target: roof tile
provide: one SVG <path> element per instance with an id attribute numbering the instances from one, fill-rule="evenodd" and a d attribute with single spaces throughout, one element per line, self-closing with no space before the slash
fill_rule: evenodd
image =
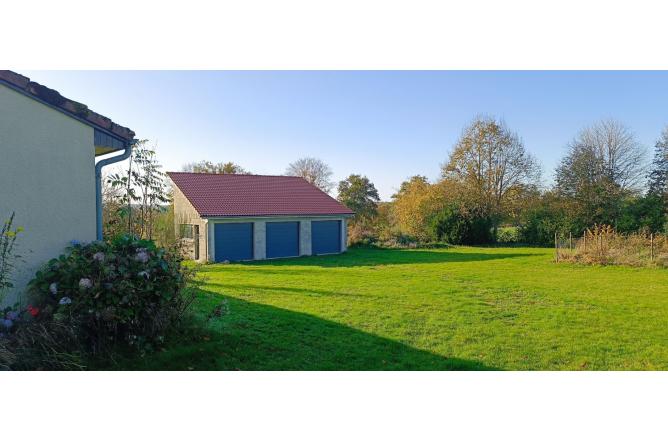
<path id="1" fill-rule="evenodd" d="M 24 76 L 9 70 L 0 70 L 0 79 L 49 104 L 59 108 L 77 117 L 85 120 L 96 126 L 112 132 L 123 139 L 130 140 L 134 138 L 135 134 L 132 130 L 114 123 L 108 118 L 90 110 L 86 105 L 77 102 L 64 97 L 57 91 L 32 81 L 28 78 Z"/>
<path id="2" fill-rule="evenodd" d="M 285 215 L 338 215 L 354 214 L 351 210 L 301 177 L 230 174 L 219 174 L 168 172 L 169 176 L 202 217 Z"/>

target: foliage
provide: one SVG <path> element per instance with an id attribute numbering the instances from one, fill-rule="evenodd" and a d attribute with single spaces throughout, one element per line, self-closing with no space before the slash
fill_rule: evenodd
<path id="1" fill-rule="evenodd" d="M 417 175 L 402 183 L 398 192 L 393 195 L 393 216 L 397 226 L 397 234 L 411 237 L 420 242 L 427 242 L 437 239 L 430 227 L 432 218 L 441 208 L 444 204 L 443 195 L 438 186 L 430 184 L 426 177 Z"/>
<path id="2" fill-rule="evenodd" d="M 193 275 L 191 270 L 184 267 L 179 252 L 156 247 L 153 242 L 124 236 L 109 242 L 95 242 L 85 245 L 73 243 L 67 253 L 49 261 L 28 285 L 28 308 L 12 312 L 18 316 L 12 340 L 19 362 L 29 362 L 30 358 L 43 359 L 49 351 L 62 354 L 59 358 L 69 359 L 73 356 L 105 358 L 111 356 L 115 350 L 132 349 L 139 352 L 149 351 L 162 343 L 165 335 L 181 321 L 192 300 L 192 295 L 184 290 Z M 19 355 L 36 351 L 36 355 L 29 357 Z"/>
<path id="3" fill-rule="evenodd" d="M 285 174 L 292 176 L 301 177 L 328 194 L 334 186 L 334 182 L 332 182 L 331 177 L 333 173 L 330 167 L 320 159 L 309 157 L 302 158 L 290 164 L 287 168 Z"/>
<path id="4" fill-rule="evenodd" d="M 118 222 L 117 218 L 127 220 L 128 227 L 126 231 L 141 238 L 153 239 L 155 231 L 155 221 L 160 213 L 171 200 L 162 166 L 158 162 L 155 149 L 146 146 L 147 140 L 142 140 L 137 143 L 133 149 L 128 166 L 127 172 L 121 172 L 113 174 L 108 177 L 108 182 L 113 189 L 121 189 L 117 192 L 110 192 L 109 198 L 115 200 L 117 207 L 116 216 L 110 215 L 109 220 Z"/>
<path id="5" fill-rule="evenodd" d="M 477 117 L 465 129 L 450 155 L 447 163 L 443 165 L 442 176 L 444 180 L 451 180 L 459 183 L 468 211 L 477 211 L 474 218 L 490 218 L 495 228 L 507 212 L 507 205 L 510 194 L 520 194 L 519 189 L 535 186 L 540 174 L 540 166 L 534 157 L 527 152 L 519 136 L 508 129 L 504 123 L 490 117 Z"/>
<path id="6" fill-rule="evenodd" d="M 5 221 L 0 229 L 0 302 L 3 298 L 2 294 L 5 290 L 13 287 L 11 279 L 16 263 L 21 257 L 15 253 L 15 248 L 17 239 L 23 228 L 13 226 L 15 213 L 12 213 L 7 221 Z"/>
<path id="7" fill-rule="evenodd" d="M 208 279 L 201 285 L 193 310 L 203 322 L 224 297 L 233 312 L 205 328 L 201 336 L 170 340 L 163 349 L 121 363 L 117 368 L 155 370 L 430 370 L 461 369 L 542 370 L 668 370 L 668 348 L 665 343 L 668 314 L 668 270 L 621 267 L 578 266 L 554 263 L 554 249 L 518 248 L 455 247 L 444 249 L 400 249 L 352 248 L 346 254 L 228 265 L 206 265 L 201 272 Z"/>
<path id="8" fill-rule="evenodd" d="M 650 232 L 661 232 L 665 231 L 666 221 L 664 202 L 664 198 L 660 195 L 651 192 L 644 196 L 634 197 L 627 198 L 621 202 L 621 211 L 616 230 L 622 233 L 628 233 L 637 231 Z"/>
<path id="9" fill-rule="evenodd" d="M 586 225 L 578 223 L 570 214 L 571 210 L 569 201 L 551 192 L 548 192 L 528 206 L 522 215 L 519 231 L 519 241 L 523 243 L 545 246 L 554 246 L 554 232 L 561 234 L 576 233 L 581 232 Z"/>
<path id="10" fill-rule="evenodd" d="M 347 178 L 338 183 L 338 200 L 343 204 L 355 212 L 356 219 L 370 219 L 376 215 L 378 203 L 380 199 L 377 189 L 375 187 L 366 176 L 352 174 Z"/>
<path id="11" fill-rule="evenodd" d="M 343 204 L 355 212 L 355 216 L 348 221 L 348 240 L 349 244 L 369 244 L 374 243 L 377 239 L 377 234 L 374 225 L 374 220 L 377 214 L 378 203 L 380 200 L 377 190 L 367 177 L 352 174 L 346 179 L 339 182 L 338 189 L 338 200 Z"/>
<path id="12" fill-rule="evenodd" d="M 644 149 L 636 140 L 633 134 L 622 124 L 613 120 L 604 120 L 582 130 L 569 146 L 568 154 L 564 157 L 556 171 L 556 190 L 558 194 L 572 201 L 572 215 L 588 225 L 599 223 L 616 224 L 620 218 L 622 201 L 627 197 L 637 192 L 644 172 L 643 163 Z"/>
<path id="13" fill-rule="evenodd" d="M 451 244 L 465 244 L 467 245 L 488 243 L 494 240 L 492 229 L 493 225 L 491 218 L 482 216 L 477 213 L 467 213 L 458 205 L 450 204 L 434 216 L 431 220 L 431 234 L 436 240 L 445 242 Z"/>
<path id="14" fill-rule="evenodd" d="M 513 226 L 506 226 L 498 228 L 496 240 L 498 244 L 516 244 L 521 242 L 520 228 Z"/>
<path id="15" fill-rule="evenodd" d="M 644 212 L 651 211 L 653 219 L 651 229 L 656 231 L 659 223 L 666 225 L 668 222 L 668 126 L 663 131 L 660 139 L 655 146 L 655 153 L 648 177 L 649 181 L 647 199 L 647 203 L 652 203 L 652 206 L 648 206 Z M 656 219 L 660 211 L 661 220 Z M 664 226 L 664 231 L 668 231 Z"/>
<path id="16" fill-rule="evenodd" d="M 221 174 L 249 174 L 251 173 L 233 162 L 222 162 L 216 163 L 206 160 L 188 163 L 183 166 L 181 171 L 187 172 Z"/>

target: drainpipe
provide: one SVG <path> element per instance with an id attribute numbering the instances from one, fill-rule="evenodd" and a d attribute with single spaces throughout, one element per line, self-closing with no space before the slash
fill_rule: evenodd
<path id="1" fill-rule="evenodd" d="M 134 139 L 125 143 L 125 149 L 123 154 L 109 158 L 101 160 L 95 165 L 96 195 L 96 239 L 100 242 L 103 238 L 103 228 L 102 199 L 102 168 L 105 166 L 122 161 L 130 157 L 133 145 L 138 141 Z"/>

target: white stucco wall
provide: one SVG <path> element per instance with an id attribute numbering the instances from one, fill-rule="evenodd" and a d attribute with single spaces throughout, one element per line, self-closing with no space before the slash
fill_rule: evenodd
<path id="1" fill-rule="evenodd" d="M 24 260 L 15 276 L 16 289 L 4 301 L 12 301 L 42 264 L 61 253 L 71 240 L 90 241 L 95 240 L 95 193 L 93 128 L 41 103 L 0 84 L 0 221 L 4 222 L 11 212 L 16 212 L 15 224 L 26 229 L 17 242 L 18 250 Z"/>

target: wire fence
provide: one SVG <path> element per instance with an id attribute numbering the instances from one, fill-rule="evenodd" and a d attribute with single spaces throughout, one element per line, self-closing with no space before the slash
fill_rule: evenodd
<path id="1" fill-rule="evenodd" d="M 574 262 L 588 264 L 642 266 L 668 267 L 668 237 L 662 234 L 644 233 L 622 234 L 616 233 L 611 227 L 605 226 L 590 228 L 577 237 L 572 234 L 562 234 L 554 233 L 555 262 Z"/>

